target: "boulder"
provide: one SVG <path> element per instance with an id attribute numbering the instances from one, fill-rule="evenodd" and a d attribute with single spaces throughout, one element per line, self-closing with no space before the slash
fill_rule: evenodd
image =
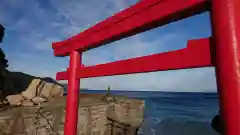
<path id="1" fill-rule="evenodd" d="M 64 87 L 53 79 L 36 77 L 20 72 L 9 72 L 8 77 L 12 81 L 7 83 L 10 83 L 5 85 L 12 85 L 11 90 L 7 95 L 6 98 L 10 105 L 18 106 L 23 105 L 28 105 L 26 106 L 32 105 L 39 104 L 44 102 L 53 100 L 56 98 L 62 97 L 64 92 Z M 5 92 L 7 91 L 2 91 Z"/>

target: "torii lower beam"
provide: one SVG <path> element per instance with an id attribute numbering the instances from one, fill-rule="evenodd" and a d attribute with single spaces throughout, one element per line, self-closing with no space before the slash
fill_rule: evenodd
<path id="1" fill-rule="evenodd" d="M 159 71 L 170 70 L 184 69 L 189 68 L 206 67 L 213 66 L 212 63 L 213 63 L 210 56 L 211 53 L 210 46 L 211 39 L 207 38 L 203 39 L 195 40 L 192 40 L 188 41 L 187 47 L 183 49 L 174 51 L 157 54 L 135 58 L 124 60 L 103 64 L 81 68 L 77 69 L 76 77 L 79 78 L 86 78 L 93 77 L 108 76 L 128 74 L 139 73 Z M 57 73 L 57 80 L 67 80 L 69 75 L 71 75 L 70 70 L 69 68 L 67 71 Z"/>

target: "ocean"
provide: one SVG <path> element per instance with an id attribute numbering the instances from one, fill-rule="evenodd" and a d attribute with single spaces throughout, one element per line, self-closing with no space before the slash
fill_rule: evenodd
<path id="1" fill-rule="evenodd" d="M 220 135 L 211 128 L 210 124 L 213 117 L 217 114 L 219 110 L 218 103 L 218 95 L 215 93 L 190 93 L 172 92 L 138 91 L 117 91 L 111 90 L 112 94 L 128 96 L 129 97 L 141 99 L 145 100 L 144 122 L 142 124 L 139 130 L 138 135 Z M 101 90 L 81 90 L 81 93 L 104 93 L 107 91 Z"/>

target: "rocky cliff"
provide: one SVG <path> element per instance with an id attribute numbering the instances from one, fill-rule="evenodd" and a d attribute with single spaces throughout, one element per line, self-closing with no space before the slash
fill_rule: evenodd
<path id="1" fill-rule="evenodd" d="M 78 135 L 91 135 L 89 134 L 98 135 L 135 135 L 139 127 L 143 120 L 144 101 L 139 100 L 135 99 L 131 99 L 121 96 L 115 96 L 115 101 L 109 101 L 103 100 L 104 95 L 100 94 L 80 94 L 79 110 L 79 114 Z M 11 134 L 12 135 L 54 135 L 63 135 L 64 118 L 66 97 L 62 97 L 53 101 L 42 104 L 38 106 L 30 107 L 21 107 L 8 109 L 0 112 L 0 134 L 3 135 Z"/>

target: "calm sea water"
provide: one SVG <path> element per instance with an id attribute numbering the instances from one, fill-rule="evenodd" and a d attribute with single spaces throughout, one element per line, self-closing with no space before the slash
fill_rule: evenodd
<path id="1" fill-rule="evenodd" d="M 124 95 L 130 97 L 137 98 L 145 100 L 146 106 L 145 104 L 144 120 L 138 133 L 138 135 L 219 135 L 211 128 L 210 123 L 213 117 L 217 114 L 218 110 L 218 97 L 216 93 L 185 93 L 163 92 L 153 92 L 149 91 L 145 92 L 127 91 L 110 91 L 114 94 L 119 95 Z M 107 91 L 91 90 L 82 90 L 81 93 L 104 93 Z"/>

